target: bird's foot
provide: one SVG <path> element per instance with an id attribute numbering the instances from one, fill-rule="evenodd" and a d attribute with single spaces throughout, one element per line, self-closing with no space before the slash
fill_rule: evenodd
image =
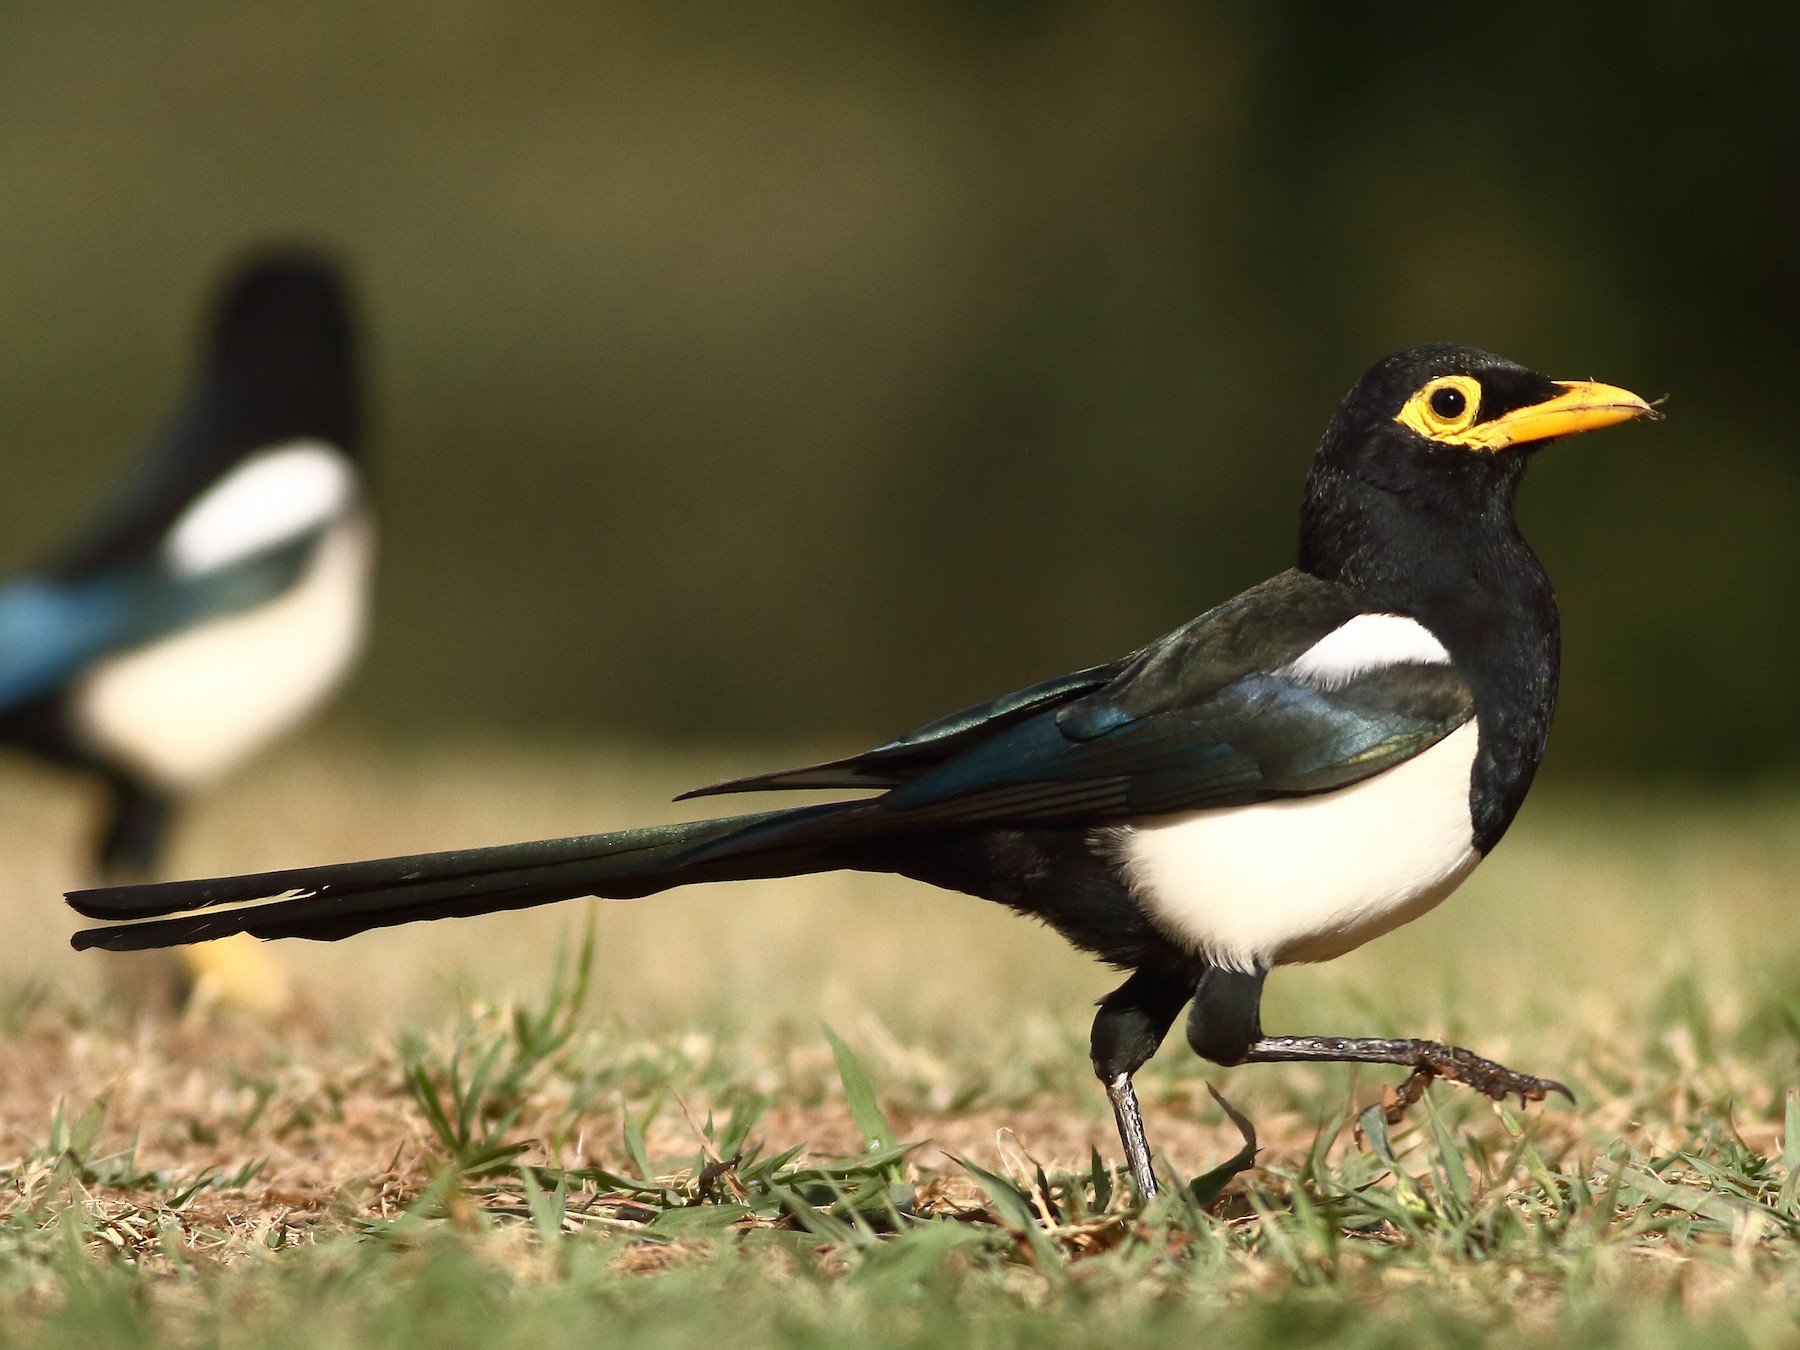
<path id="1" fill-rule="evenodd" d="M 1430 1078 L 1443 1078 L 1466 1085 L 1499 1102 L 1516 1095 L 1522 1103 L 1543 1100 L 1554 1091 L 1574 1103 L 1573 1092 L 1559 1081 L 1527 1075 L 1477 1055 L 1464 1048 L 1421 1039 L 1314 1037 L 1265 1037 L 1249 1046 L 1243 1062 L 1356 1062 L 1393 1064 L 1413 1069 L 1413 1075 L 1397 1092 L 1399 1110 L 1417 1100 Z"/>
<path id="2" fill-rule="evenodd" d="M 1525 1074 L 1475 1054 L 1465 1048 L 1428 1041 L 1417 1041 L 1417 1057 L 1414 1061 L 1412 1078 L 1424 1080 L 1439 1077 L 1462 1083 L 1499 1102 L 1516 1095 L 1522 1105 L 1531 1101 L 1543 1101 L 1552 1092 L 1559 1094 L 1572 1104 L 1575 1100 L 1572 1091 L 1561 1082 Z M 1426 1081 L 1420 1081 L 1418 1091 L 1422 1093 Z"/>
<path id="3" fill-rule="evenodd" d="M 1386 1084 L 1382 1089 L 1381 1107 L 1388 1125 L 1398 1125 L 1408 1109 L 1419 1101 L 1435 1075 L 1416 1069 L 1397 1087 Z"/>
<path id="4" fill-rule="evenodd" d="M 215 1011 L 229 1011 L 271 1020 L 290 1008 L 292 991 L 286 974 L 261 942 L 243 933 L 178 949 L 178 955 L 187 986 L 186 1014 L 193 1018 L 203 1018 Z"/>

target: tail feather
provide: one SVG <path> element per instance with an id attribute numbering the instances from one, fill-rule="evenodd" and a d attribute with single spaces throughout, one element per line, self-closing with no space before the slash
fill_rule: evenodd
<path id="1" fill-rule="evenodd" d="M 290 937 L 335 940 L 374 928 L 430 919 L 462 917 L 545 904 L 588 895 L 627 900 L 686 883 L 802 874 L 835 866 L 820 845 L 799 845 L 789 850 L 760 847 L 736 857 L 728 850 L 731 837 L 751 830 L 760 841 L 770 823 L 784 819 L 802 827 L 821 817 L 855 809 L 859 803 L 838 803 L 589 836 L 193 881 L 104 888 L 71 893 L 66 899 L 79 913 L 91 918 L 141 921 L 77 932 L 71 941 L 77 949 L 135 950 L 209 940 L 242 932 L 265 938 Z"/>
<path id="2" fill-rule="evenodd" d="M 141 950 L 210 941 L 243 932 L 262 939 L 299 938 L 318 941 L 335 941 L 375 929 L 422 921 L 474 916 L 542 905 L 596 894 L 604 884 L 584 881 L 526 884 L 510 877 L 491 890 L 474 894 L 440 895 L 428 900 L 399 887 L 355 896 L 306 897 L 79 931 L 70 939 L 75 949 Z"/>

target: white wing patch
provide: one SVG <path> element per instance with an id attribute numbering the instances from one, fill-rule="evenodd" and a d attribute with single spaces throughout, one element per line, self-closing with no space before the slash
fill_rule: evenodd
<path id="1" fill-rule="evenodd" d="M 340 517 L 357 498 L 356 469 L 342 453 L 324 441 L 299 440 L 278 445 L 244 460 L 192 504 L 176 522 L 165 542 L 164 554 L 170 568 L 179 576 L 197 576 L 294 540 Z"/>
<path id="2" fill-rule="evenodd" d="M 1404 664 L 1451 665 L 1451 656 L 1431 631 L 1413 619 L 1401 614 L 1359 614 L 1329 633 L 1277 672 L 1325 690 L 1340 687 L 1370 670 Z"/>

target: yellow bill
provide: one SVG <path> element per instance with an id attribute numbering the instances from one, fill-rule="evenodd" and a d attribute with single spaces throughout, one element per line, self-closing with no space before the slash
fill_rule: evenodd
<path id="1" fill-rule="evenodd" d="M 1498 451 L 1514 445 L 1600 429 L 1645 416 L 1659 416 L 1651 403 L 1623 388 L 1590 381 L 1557 382 L 1565 392 L 1542 403 L 1515 409 L 1487 422 L 1474 425 L 1456 437 L 1457 442 L 1477 450 Z"/>

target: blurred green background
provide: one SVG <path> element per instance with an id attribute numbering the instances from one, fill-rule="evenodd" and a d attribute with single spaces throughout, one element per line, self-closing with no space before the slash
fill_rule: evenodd
<path id="1" fill-rule="evenodd" d="M 1800 9 L 1651 3 L 1483 8 L 1176 2 L 783 4 L 299 0 L 107 6 L 12 0 L 0 12 L 0 373 L 2 561 L 22 564 L 73 524 L 174 397 L 213 275 L 244 243 L 269 237 L 327 240 L 352 261 L 364 293 L 386 537 L 377 639 L 347 705 L 362 726 L 397 737 L 473 729 L 754 745 L 876 738 L 970 700 L 1122 652 L 1291 562 L 1300 478 L 1334 403 L 1372 359 L 1419 340 L 1471 341 L 1563 378 L 1594 376 L 1670 400 L 1668 422 L 1570 442 L 1540 460 L 1521 512 L 1564 601 L 1566 685 L 1549 767 L 1557 778 L 1768 776 L 1800 762 L 1797 364 L 1800 353 Z"/>

